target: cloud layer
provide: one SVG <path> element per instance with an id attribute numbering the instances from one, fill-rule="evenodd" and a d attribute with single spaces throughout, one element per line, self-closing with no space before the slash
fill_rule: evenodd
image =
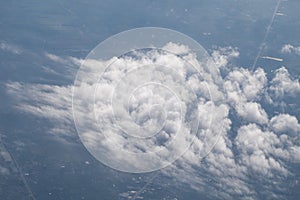
<path id="1" fill-rule="evenodd" d="M 289 162 L 300 162 L 300 148 L 299 143 L 300 125 L 296 117 L 286 113 L 282 114 L 268 115 L 264 108 L 265 105 L 272 107 L 276 101 L 283 101 L 284 95 L 298 95 L 300 90 L 299 82 L 290 75 L 286 68 L 282 67 L 275 71 L 275 76 L 268 81 L 265 71 L 260 68 L 253 71 L 243 68 L 226 68 L 227 73 L 221 76 L 221 70 L 227 67 L 231 59 L 240 55 L 235 48 L 223 48 L 212 53 L 212 59 L 205 63 L 199 62 L 195 54 L 186 46 L 170 43 L 165 46 L 164 50 L 179 53 L 180 57 L 161 51 L 135 52 L 131 55 L 105 61 L 85 60 L 86 70 L 78 76 L 88 76 L 89 80 L 76 85 L 77 89 L 75 104 L 80 105 L 76 111 L 78 119 L 86 125 L 79 128 L 86 133 L 81 137 L 89 147 L 94 147 L 95 151 L 107 152 L 107 160 L 114 156 L 128 164 L 133 163 L 137 166 L 128 165 L 128 167 L 142 167 L 165 164 L 160 162 L 168 161 L 169 152 L 181 152 L 193 140 L 192 144 L 185 152 L 183 156 L 172 165 L 161 172 L 169 176 L 173 176 L 181 182 L 187 184 L 201 194 L 214 199 L 230 199 L 234 198 L 247 199 L 267 198 L 272 199 L 284 198 L 283 194 L 288 189 L 284 182 L 288 177 L 293 175 L 289 167 Z M 72 125 L 71 100 L 71 94 L 72 86 L 62 86 L 18 83 L 13 82 L 7 84 L 7 91 L 19 101 L 17 108 L 53 121 L 56 125 L 52 133 L 68 133 Z M 151 132 L 159 130 L 159 134 L 149 139 L 130 138 L 123 134 L 121 130 L 137 136 L 142 136 L 140 127 Z M 148 159 L 136 158 L 129 153 L 151 152 L 155 162 L 150 163 Z M 129 93 L 134 87 L 157 79 L 164 86 L 152 85 L 139 88 L 134 93 Z M 60 62 L 83 63 L 75 58 L 69 58 L 63 61 L 58 57 L 52 55 L 48 58 Z M 100 80 L 95 67 L 105 66 L 109 63 L 115 63 L 102 74 Z M 134 66 L 148 66 L 154 63 L 165 68 L 150 67 L 146 68 L 130 68 Z M 112 106 L 110 99 L 116 100 L 116 105 Z M 191 122 L 199 122 L 197 129 Z M 168 142 L 172 139 L 176 141 L 176 145 Z M 200 73 L 196 72 L 192 66 L 196 66 Z M 91 123 L 96 117 L 98 124 Z M 184 61 L 193 64 L 190 68 Z M 88 104 L 95 101 L 95 107 Z M 178 120 L 184 115 L 184 121 Z M 133 127 L 133 122 L 140 126 Z M 196 130 L 196 137 L 191 133 Z M 285 52 L 291 48 L 285 47 Z M 126 150 L 120 152 L 120 147 Z M 117 120 L 118 127 L 114 127 Z M 163 87 L 168 85 L 169 90 Z M 98 150 L 100 142 L 102 147 Z M 112 93 L 117 88 L 117 93 Z"/>

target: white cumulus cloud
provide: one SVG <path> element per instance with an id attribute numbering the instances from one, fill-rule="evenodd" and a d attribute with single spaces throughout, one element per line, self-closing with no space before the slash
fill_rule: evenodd
<path id="1" fill-rule="evenodd" d="M 277 115 L 270 119 L 270 126 L 272 130 L 278 133 L 288 134 L 297 135 L 299 136 L 300 132 L 300 126 L 296 117 L 286 114 L 279 114 L 281 115 Z"/>
<path id="2" fill-rule="evenodd" d="M 275 71 L 275 77 L 271 80 L 269 89 L 270 93 L 270 96 L 273 97 L 274 101 L 280 99 L 280 100 L 286 96 L 294 96 L 299 94 L 300 92 L 300 87 L 299 80 L 297 79 L 292 78 L 288 71 L 285 67 L 281 67 Z"/>
<path id="3" fill-rule="evenodd" d="M 286 44 L 282 47 L 281 52 L 284 53 L 289 53 L 287 54 L 295 53 L 296 55 L 300 55 L 300 47 L 296 47 L 290 44 Z"/>
<path id="4" fill-rule="evenodd" d="M 122 57 L 104 61 L 98 60 L 87 60 L 83 61 L 75 58 L 67 58 L 69 62 L 86 65 L 86 69 L 78 77 L 88 77 L 85 82 L 75 84 L 77 91 L 75 105 L 80 105 L 76 111 L 77 115 L 76 120 L 82 120 L 84 126 L 79 128 L 85 132 L 82 138 L 96 153 L 106 152 L 107 159 L 118 158 L 122 164 L 138 168 L 160 165 L 168 159 L 168 151 L 180 151 L 193 140 L 192 146 L 172 165 L 161 172 L 168 176 L 172 176 L 181 183 L 186 183 L 199 193 L 215 199 L 255 199 L 260 198 L 264 195 L 271 195 L 274 199 L 282 197 L 283 192 L 288 189 L 285 185 L 286 178 L 293 175 L 288 166 L 290 161 L 299 161 L 299 124 L 297 118 L 288 114 L 281 114 L 274 116 L 268 116 L 262 103 L 262 97 L 267 93 L 274 100 L 281 99 L 284 94 L 293 94 L 299 91 L 299 82 L 291 77 L 285 67 L 277 70 L 274 78 L 269 83 L 265 72 L 261 67 L 253 71 L 242 68 L 231 68 L 227 75 L 222 78 L 220 70 L 227 65 L 230 59 L 238 56 L 237 50 L 231 47 L 213 51 L 212 60 L 204 64 L 198 62 L 195 54 L 191 53 L 188 47 L 172 43 L 168 43 L 163 49 L 173 52 L 177 52 L 181 56 L 177 56 L 159 51 L 153 51 L 148 55 L 142 52 L 135 52 L 134 56 Z M 17 108 L 35 115 L 49 119 L 56 124 L 53 133 L 62 132 L 71 134 L 72 118 L 71 98 L 72 86 L 60 86 L 11 82 L 6 84 L 7 90 L 17 101 Z M 144 136 L 147 132 L 140 133 L 141 127 L 150 132 L 161 126 L 162 127 L 156 136 L 148 139 L 130 138 L 122 133 L 122 129 L 136 136 Z M 158 160 L 157 154 L 153 154 L 153 163 L 131 155 L 127 152 L 151 152 L 162 151 Z M 138 88 L 130 93 L 134 87 L 157 79 L 163 86 L 155 85 Z M 196 74 L 192 67 L 188 67 L 182 62 L 181 57 L 200 68 L 200 75 Z M 100 80 L 98 70 L 102 69 L 110 63 L 114 63 L 102 75 Z M 49 54 L 48 58 L 59 63 L 66 62 L 60 58 Z M 176 140 L 176 145 L 167 142 L 175 137 L 178 129 L 180 133 Z M 154 63 L 165 68 L 150 67 Z M 110 99 L 116 100 L 117 104 L 112 106 Z M 189 134 L 195 130 L 199 133 L 196 136 Z M 199 128 L 192 122 L 199 120 Z M 140 70 L 137 66 L 149 66 Z M 179 120 L 182 115 L 185 119 L 183 122 Z M 231 127 L 236 123 L 240 127 Z M 96 117 L 98 124 L 93 123 Z M 166 91 L 164 85 L 171 90 Z M 95 101 L 95 106 L 89 103 Z M 235 120 L 244 122 L 239 124 Z"/>

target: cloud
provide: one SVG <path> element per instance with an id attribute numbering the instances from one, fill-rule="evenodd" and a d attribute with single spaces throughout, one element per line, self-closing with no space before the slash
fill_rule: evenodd
<path id="1" fill-rule="evenodd" d="M 45 55 L 47 58 L 57 63 L 67 64 L 70 63 L 70 60 L 62 58 L 56 55 L 46 52 Z"/>
<path id="2" fill-rule="evenodd" d="M 62 135 L 74 138 L 74 134 L 70 134 L 70 130 L 74 130 L 73 128 L 72 111 L 70 106 L 71 104 L 72 95 L 71 86 L 43 85 L 45 84 L 30 84 L 15 82 L 10 82 L 6 84 L 6 88 L 8 93 L 15 98 L 16 102 L 16 108 L 20 110 L 24 111 L 48 120 L 54 124 L 53 129 L 49 132 L 56 134 L 62 134 Z"/>
<path id="3" fill-rule="evenodd" d="M 45 52 L 44 55 L 50 62 L 49 62 L 43 66 L 41 66 L 42 70 L 48 74 L 55 75 L 63 78 L 64 79 L 68 79 L 72 81 L 73 81 L 76 75 L 78 69 L 83 61 L 81 59 L 75 58 L 71 56 L 66 56 L 62 57 L 48 52 Z"/>
<path id="4" fill-rule="evenodd" d="M 263 97 L 266 93 L 275 101 L 287 94 L 291 95 L 299 91 L 299 82 L 293 79 L 285 68 L 277 69 L 274 77 L 269 83 L 265 71 L 261 68 L 252 71 L 242 68 L 228 67 L 228 73 L 221 76 L 221 70 L 227 67 L 230 59 L 239 56 L 235 48 L 222 48 L 213 52 L 213 59 L 205 63 L 198 62 L 195 54 L 191 53 L 188 47 L 169 43 L 163 49 L 173 52 L 178 52 L 180 57 L 163 51 L 135 52 L 129 55 L 108 60 L 82 60 L 74 58 L 64 58 L 48 55 L 54 62 L 61 63 L 70 62 L 84 65 L 86 69 L 77 74 L 81 82 L 75 82 L 75 99 L 77 128 L 84 133 L 81 138 L 99 159 L 108 162 L 115 158 L 120 162 L 113 163 L 116 169 L 121 162 L 127 168 L 136 169 L 165 165 L 174 158 L 169 152 L 179 153 L 193 140 L 189 149 L 172 165 L 161 171 L 166 175 L 188 185 L 200 194 L 212 199 L 254 199 L 272 196 L 272 198 L 283 198 L 282 194 L 287 191 L 286 180 L 289 176 L 293 176 L 289 166 L 290 161 L 299 161 L 299 124 L 297 118 L 288 114 L 269 116 L 264 109 Z M 18 101 L 16 108 L 52 121 L 55 126 L 51 131 L 55 134 L 59 132 L 71 135 L 72 118 L 71 99 L 72 85 L 62 86 L 11 82 L 6 85 L 8 93 Z M 134 156 L 127 152 L 142 153 L 152 152 L 150 163 L 148 158 Z M 158 134 L 149 138 L 140 139 L 158 130 L 155 128 L 161 128 Z M 142 84 L 156 80 L 161 84 L 147 85 Z M 129 137 L 124 134 L 127 130 L 129 134 L 139 137 Z M 181 58 L 188 61 L 194 65 L 187 65 Z M 197 129 L 196 137 L 190 133 Z M 100 78 L 98 73 L 106 69 Z M 200 74 L 195 71 L 195 66 L 199 68 Z M 133 67 L 135 66 L 148 66 L 145 68 Z M 169 143 L 172 138 L 177 143 Z M 195 124 L 199 120 L 199 129 Z M 152 67 L 153 62 L 159 67 Z M 112 98 L 116 104 L 110 103 Z M 183 121 L 178 120 L 184 115 Z M 97 125 L 93 122 L 97 118 Z M 162 154 L 153 153 L 158 151 Z"/>
<path id="5" fill-rule="evenodd" d="M 290 44 L 287 44 L 283 46 L 281 50 L 282 53 L 290 54 L 293 53 L 297 55 L 300 55 L 300 47 L 296 47 Z"/>
<path id="6" fill-rule="evenodd" d="M 237 48 L 229 47 L 222 47 L 213 51 L 211 57 L 212 55 L 213 61 L 214 59 L 215 65 L 218 69 L 219 68 L 227 67 L 230 60 L 239 56 L 239 53 Z"/>
<path id="7" fill-rule="evenodd" d="M 102 74 L 101 78 L 89 75 L 98 73 L 99 68 L 93 68 L 80 72 L 78 76 L 80 81 L 75 83 L 73 107 L 77 128 L 81 134 L 81 140 L 90 147 L 91 152 L 108 165 L 118 169 L 134 171 L 157 169 L 173 161 L 184 152 L 191 142 L 196 131 L 202 137 L 201 144 L 206 147 L 201 151 L 208 151 L 213 141 L 208 139 L 204 132 L 208 131 L 211 122 L 210 117 L 214 110 L 218 108 L 211 99 L 210 94 L 202 95 L 193 91 L 194 81 L 203 79 L 198 71 L 191 65 L 178 56 L 159 50 L 152 50 L 148 52 L 132 52 L 131 55 L 113 59 Z M 99 137 L 99 142 L 95 141 L 96 130 L 94 125 L 89 124 L 93 120 L 95 114 L 98 121 L 98 125 L 103 135 Z M 197 125 L 199 112 L 206 112 L 208 119 Z M 207 85 L 203 84 L 199 89 L 208 91 Z M 186 55 L 181 51 L 183 57 L 193 58 L 194 55 Z M 143 153 L 128 156 L 128 152 Z M 83 118 L 81 108 L 86 108 Z M 123 162 L 122 166 L 118 165 L 120 158 Z M 219 133 L 214 131 L 211 135 L 216 135 Z M 130 138 L 125 133 L 135 136 Z M 107 155 L 102 154 L 104 148 Z M 120 146 L 116 152 L 115 146 Z M 97 64 L 101 69 L 102 64 Z M 88 107 L 94 103 L 94 107 Z M 116 160 L 110 159 L 115 156 Z"/>
<path id="8" fill-rule="evenodd" d="M 284 134 L 286 134 L 296 136 L 300 134 L 300 126 L 296 117 L 295 116 L 291 116 L 287 114 L 281 114 L 274 116 L 270 121 L 270 125 L 271 129 L 277 133 Z"/>
<path id="9" fill-rule="evenodd" d="M 250 71 L 242 68 L 238 68 L 233 70 L 225 77 L 224 82 L 224 88 L 226 96 L 226 100 L 228 104 L 232 106 L 239 117 L 246 122 L 251 123 L 265 124 L 268 122 L 268 118 L 267 114 L 259 102 L 263 95 L 267 84 L 267 78 L 265 73 L 263 69 L 259 68 L 254 71 Z"/>
<path id="10" fill-rule="evenodd" d="M 241 104 L 236 107 L 238 115 L 242 117 L 245 120 L 250 123 L 265 124 L 268 122 L 268 118 L 267 114 L 263 108 L 262 109 L 261 105 L 256 102 L 247 102 L 243 104 Z"/>
<path id="11" fill-rule="evenodd" d="M 278 155 L 281 149 L 277 146 L 281 146 L 281 142 L 277 135 L 272 132 L 267 131 L 265 132 L 260 129 L 257 125 L 253 124 L 248 124 L 250 125 L 243 126 L 239 128 L 237 138 L 236 136 L 235 142 L 239 151 L 242 155 L 240 157 L 243 165 L 246 165 L 252 172 L 252 170 L 256 173 L 260 174 L 264 176 L 275 176 L 277 170 L 277 173 L 280 173 L 285 176 L 289 173 L 281 164 L 281 163 L 276 160 L 276 158 L 282 156 L 288 160 L 288 151 L 286 155 Z M 275 172 L 274 174 L 273 169 Z"/>
<path id="12" fill-rule="evenodd" d="M 269 92 L 270 96 L 274 99 L 274 101 L 278 100 L 282 100 L 284 97 L 291 96 L 295 96 L 299 94 L 300 92 L 300 85 L 298 80 L 297 79 L 293 79 L 286 68 L 285 67 L 281 67 L 275 71 L 275 77 L 270 81 Z"/>
<path id="13" fill-rule="evenodd" d="M 179 44 L 175 44 L 175 43 L 170 42 L 166 44 L 163 48 L 163 50 L 169 51 L 173 53 L 178 55 L 182 55 L 189 54 L 189 50 L 190 51 L 188 46 L 183 45 Z"/>
<path id="14" fill-rule="evenodd" d="M 243 103 L 248 101 L 252 101 L 259 100 L 260 96 L 262 93 L 267 81 L 266 75 L 263 69 L 259 68 L 254 71 L 250 71 L 246 69 L 240 68 L 236 69 L 235 69 L 228 74 L 225 78 L 224 86 L 227 97 L 229 103 L 233 105 L 237 105 L 242 102 Z"/>
<path id="15" fill-rule="evenodd" d="M 11 44 L 8 43 L 4 41 L 0 41 L 0 49 L 3 51 L 9 52 L 15 54 L 20 54 L 22 53 L 22 49 L 19 47 L 15 45 Z"/>

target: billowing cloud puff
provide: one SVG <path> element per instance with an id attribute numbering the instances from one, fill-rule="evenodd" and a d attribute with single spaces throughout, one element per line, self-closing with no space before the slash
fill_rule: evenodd
<path id="1" fill-rule="evenodd" d="M 241 163 L 247 166 L 252 170 L 253 170 L 257 173 L 267 176 L 273 176 L 277 174 L 271 171 L 275 170 L 285 175 L 289 172 L 277 161 L 277 157 L 283 156 L 285 158 L 289 158 L 288 152 L 282 152 L 280 146 L 282 145 L 280 139 L 273 133 L 268 131 L 266 132 L 262 131 L 257 125 L 253 124 L 248 125 L 240 127 L 235 141 L 238 149 L 241 154 Z M 281 153 L 286 153 L 286 155 L 282 155 Z"/>
<path id="2" fill-rule="evenodd" d="M 285 67 L 281 67 L 275 71 L 275 77 L 271 80 L 269 90 L 269 92 L 271 96 L 274 100 L 275 101 L 279 99 L 281 99 L 280 100 L 286 96 L 294 96 L 300 93 L 300 85 L 298 80 L 291 77 L 288 71 Z"/>
<path id="3" fill-rule="evenodd" d="M 289 53 L 294 53 L 298 55 L 300 55 L 300 47 L 296 47 L 290 44 L 287 44 L 283 46 L 281 50 L 282 53 L 287 53 L 291 54 Z"/>
<path id="4" fill-rule="evenodd" d="M 236 105 L 249 101 L 254 101 L 259 99 L 261 93 L 262 93 L 267 81 L 266 75 L 263 69 L 259 68 L 252 72 L 246 69 L 240 68 L 232 71 L 225 77 L 224 86 L 228 101 L 231 105 Z"/>
<path id="5" fill-rule="evenodd" d="M 300 126 L 296 117 L 295 116 L 291 116 L 287 114 L 281 114 L 273 117 L 270 121 L 270 125 L 271 129 L 277 133 L 290 134 L 288 135 L 298 136 L 299 138 L 300 130 Z"/>
<path id="6" fill-rule="evenodd" d="M 221 68 L 226 67 L 230 59 L 235 58 L 239 56 L 239 53 L 237 49 L 236 48 L 228 47 L 224 48 L 224 47 L 213 51 L 212 53 L 212 57 L 215 63 L 214 63 L 217 68 Z"/>
<path id="7" fill-rule="evenodd" d="M 240 105 L 236 106 L 236 110 L 239 116 L 240 116 L 246 121 L 251 123 L 264 124 L 268 122 L 268 118 L 267 114 L 261 106 L 261 105 L 256 102 L 247 102 L 243 104 L 238 104 Z"/>
<path id="8" fill-rule="evenodd" d="M 220 49 L 213 52 L 213 59 L 204 64 L 197 61 L 196 55 L 190 51 L 188 47 L 172 43 L 168 43 L 163 49 L 167 51 L 179 53 L 180 57 L 161 51 L 137 52 L 127 56 L 104 61 L 100 60 L 84 60 L 85 71 L 78 76 L 89 75 L 89 80 L 76 86 L 79 92 L 76 101 L 82 109 L 77 110 L 77 119 L 83 120 L 85 133 L 84 142 L 95 146 L 95 152 L 99 141 L 103 147 L 99 151 L 107 151 L 109 156 L 116 156 L 126 164 L 130 161 L 138 167 L 156 164 L 155 155 L 153 164 L 146 159 L 142 161 L 120 151 L 120 147 L 132 152 L 153 152 L 162 150 L 161 158 L 168 157 L 167 151 L 176 151 L 193 141 L 182 157 L 161 172 L 168 176 L 172 176 L 180 182 L 186 183 L 198 192 L 208 198 L 217 199 L 252 199 L 272 197 L 274 199 L 283 198 L 282 194 L 287 190 L 285 183 L 286 178 L 293 175 L 288 166 L 290 162 L 300 161 L 299 134 L 299 124 L 297 118 L 288 114 L 281 114 L 274 116 L 268 116 L 262 103 L 264 95 L 271 96 L 274 101 L 278 99 L 282 100 L 283 95 L 296 93 L 299 89 L 299 84 L 284 67 L 277 70 L 274 78 L 269 82 L 263 69 L 259 68 L 253 71 L 241 68 L 231 68 L 229 72 L 222 77 L 220 71 L 227 65 L 231 58 L 238 56 L 237 50 L 233 48 Z M 8 92 L 19 99 L 17 108 L 54 121 L 58 129 L 63 129 L 68 133 L 72 124 L 70 103 L 71 86 L 63 86 L 13 83 L 6 84 Z M 129 139 L 120 130 L 124 131 L 139 137 L 148 136 L 160 126 L 159 134 L 148 139 L 133 138 Z M 146 85 L 130 92 L 136 85 L 157 79 L 163 86 L 155 85 Z M 100 80 L 95 66 L 102 68 L 110 63 L 115 63 L 102 74 Z M 91 123 L 96 117 L 104 134 L 93 134 L 99 127 Z M 190 134 L 194 127 L 192 121 L 199 121 L 199 130 L 195 136 Z M 181 58 L 200 69 L 198 74 L 184 63 Z M 177 135 L 176 146 L 168 143 L 176 135 L 178 128 L 181 134 Z M 75 63 L 83 63 L 75 58 L 69 58 L 65 61 Z M 48 55 L 49 59 L 54 59 L 61 64 L 62 60 L 54 56 Z M 142 70 L 132 67 L 140 65 L 149 67 Z M 109 99 L 114 99 L 117 104 L 113 107 Z M 166 68 L 151 67 L 153 63 Z M 182 113 L 186 120 L 179 122 Z M 95 101 L 95 106 L 86 103 L 90 101 Z M 148 131 L 140 133 L 141 127 Z M 165 90 L 167 85 L 170 90 Z M 117 122 L 117 128 L 113 122 Z M 128 71 L 132 72 L 125 76 Z M 112 92 L 117 89 L 116 93 Z"/>
<path id="9" fill-rule="evenodd" d="M 89 70 L 80 71 L 77 78 L 82 81 L 75 82 L 73 101 L 73 106 L 76 125 L 82 141 L 95 156 L 106 164 L 116 169 L 133 172 L 143 172 L 162 167 L 178 158 L 190 145 L 194 137 L 198 136 L 202 147 L 199 153 L 203 156 L 208 153 L 216 141 L 219 130 L 211 131 L 210 127 L 213 115 L 221 105 L 216 105 L 213 100 L 214 95 L 210 93 L 209 84 L 205 82 L 205 78 L 209 77 L 209 73 L 204 70 L 199 71 L 185 60 L 196 60 L 195 55 L 189 54 L 188 48 L 169 43 L 161 50 L 134 51 L 127 55 L 113 59 L 98 78 L 98 68 L 88 68 Z M 168 47 L 169 51 L 179 51 L 180 56 L 165 51 Z M 199 80 L 205 83 L 194 89 Z M 94 115 L 97 122 L 93 124 Z M 175 50 L 169 49 L 176 46 Z M 98 67 L 104 65 L 99 63 Z M 85 112 L 81 113 L 83 108 Z M 122 159 L 122 165 L 119 164 Z"/>

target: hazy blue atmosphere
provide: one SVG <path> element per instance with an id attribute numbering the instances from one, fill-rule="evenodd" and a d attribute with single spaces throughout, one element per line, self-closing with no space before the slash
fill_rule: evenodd
<path id="1" fill-rule="evenodd" d="M 0 12 L 0 199 L 7 200 L 23 199 L 62 200 L 92 199 L 107 200 L 120 199 L 171 200 L 192 199 L 300 199 L 300 112 L 300 87 L 299 83 L 300 67 L 300 0 L 251 0 L 161 1 L 157 0 L 141 1 L 126 0 L 122 1 L 69 0 L 35 1 L 30 0 L 20 1 L 1 1 Z M 187 35 L 202 45 L 215 62 L 220 78 L 211 82 L 217 97 L 213 107 L 216 115 L 210 129 L 220 131 L 220 139 L 214 150 L 205 158 L 197 160 L 197 153 L 194 147 L 170 166 L 154 172 L 135 174 L 122 172 L 109 168 L 91 155 L 79 139 L 73 120 L 72 109 L 72 87 L 81 61 L 101 42 L 113 35 L 131 29 L 142 27 L 160 27 L 175 30 Z"/>

